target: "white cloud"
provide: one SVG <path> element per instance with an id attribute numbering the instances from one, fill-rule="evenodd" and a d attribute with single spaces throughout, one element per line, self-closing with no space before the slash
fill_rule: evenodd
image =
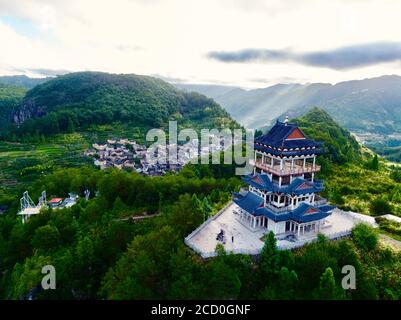
<path id="1" fill-rule="evenodd" d="M 14 1 L 0 0 L 0 37 L 6 45 L 0 52 L 0 73 L 10 73 L 10 67 L 23 69 L 94 70 L 122 73 L 155 74 L 197 82 L 215 82 L 255 87 L 281 79 L 298 79 L 303 82 L 333 82 L 401 72 L 399 64 L 388 63 L 351 70 L 340 71 L 299 65 L 289 62 L 258 64 L 226 64 L 206 58 L 209 51 L 233 51 L 249 48 L 290 49 L 303 52 L 329 50 L 333 48 L 373 42 L 401 42 L 400 1 L 381 0 L 369 1 L 327 1 L 317 0 L 303 1 L 293 0 L 289 1 L 205 0 L 154 0 L 150 1 L 140 0 L 80 0 L 44 0 Z M 28 20 L 40 29 L 41 34 L 34 39 L 17 33 L 14 25 L 2 23 L 2 14 Z M 265 79 L 260 83 L 254 79 Z"/>

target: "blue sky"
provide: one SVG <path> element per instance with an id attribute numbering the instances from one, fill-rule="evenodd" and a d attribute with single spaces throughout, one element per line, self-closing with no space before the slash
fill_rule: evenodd
<path id="1" fill-rule="evenodd" d="M 0 21 L 1 21 L 5 24 L 11 27 L 18 33 L 24 36 L 32 38 L 36 38 L 40 36 L 42 33 L 38 27 L 30 20 L 26 18 L 20 17 L 15 15 L 5 14 L 1 14 L 0 17 Z"/>
<path id="2" fill-rule="evenodd" d="M 235 85 L 245 87 L 262 87 L 281 82 L 335 82 L 373 77 L 388 74 L 401 74 L 401 18 L 401 1 L 391 0 L 251 0 L 112 0 L 42 0 L 18 1 L 0 0 L 0 37 L 5 45 L 0 52 L 0 74 L 24 73 L 33 76 L 43 76 L 75 71 L 88 70 L 155 75 L 184 82 Z"/>

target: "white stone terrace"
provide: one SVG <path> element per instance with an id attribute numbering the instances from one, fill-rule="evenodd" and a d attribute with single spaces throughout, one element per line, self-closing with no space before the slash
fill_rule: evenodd
<path id="1" fill-rule="evenodd" d="M 261 239 L 267 231 L 261 228 L 255 231 L 251 230 L 240 222 L 236 214 L 233 212 L 237 207 L 234 203 L 230 202 L 227 206 L 214 216 L 209 219 L 185 238 L 185 243 L 204 258 L 215 256 L 215 248 L 218 243 L 223 244 L 227 252 L 248 254 L 255 255 L 259 253 L 263 247 L 264 243 Z M 326 225 L 322 228 L 321 233 L 325 235 L 330 239 L 336 239 L 350 235 L 352 229 L 358 222 L 363 222 L 375 227 L 377 226 L 373 217 L 370 217 L 362 214 L 335 209 L 331 215 L 326 220 Z M 309 233 L 300 237 L 296 242 L 292 242 L 285 240 L 280 240 L 281 236 L 277 236 L 277 245 L 279 249 L 292 249 L 300 247 L 317 239 L 317 233 Z M 224 230 L 224 243 L 216 239 L 217 235 L 222 230 Z M 231 240 L 234 236 L 234 241 Z"/>

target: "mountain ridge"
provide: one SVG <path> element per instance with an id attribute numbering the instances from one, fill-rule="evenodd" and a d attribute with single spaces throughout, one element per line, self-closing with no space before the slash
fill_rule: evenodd
<path id="1" fill-rule="evenodd" d="M 11 85 L 21 87 L 27 89 L 31 89 L 37 85 L 52 79 L 51 77 L 41 78 L 32 78 L 25 75 L 12 75 L 10 76 L 0 76 L 0 84 Z"/>
<path id="2" fill-rule="evenodd" d="M 225 108 L 233 117 L 244 125 L 255 128 L 269 125 L 271 121 L 285 114 L 295 117 L 302 115 L 308 110 L 315 106 L 325 109 L 337 121 L 351 131 L 386 132 L 401 131 L 401 76 L 395 75 L 385 75 L 383 76 L 358 80 L 343 81 L 335 84 L 326 83 L 288 84 L 278 84 L 264 88 L 237 91 L 236 97 L 230 97 L 229 93 L 216 96 L 208 89 L 207 85 L 199 86 L 188 84 L 175 84 L 180 88 L 188 91 L 195 90 L 214 99 Z M 216 84 L 212 88 L 217 91 Z M 354 120 L 355 116 L 359 118 Z"/>

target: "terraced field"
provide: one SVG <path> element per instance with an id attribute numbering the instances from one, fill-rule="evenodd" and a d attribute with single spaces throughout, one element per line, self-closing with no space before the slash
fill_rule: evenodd
<path id="1" fill-rule="evenodd" d="M 91 163 L 91 160 L 87 158 L 83 155 L 83 151 L 89 146 L 88 140 L 80 134 L 75 133 L 71 134 L 59 135 L 44 143 L 22 143 L 0 142 L 0 184 L 4 187 L 16 187 L 21 183 L 33 181 L 40 176 L 46 174 L 59 167 L 73 167 Z"/>

